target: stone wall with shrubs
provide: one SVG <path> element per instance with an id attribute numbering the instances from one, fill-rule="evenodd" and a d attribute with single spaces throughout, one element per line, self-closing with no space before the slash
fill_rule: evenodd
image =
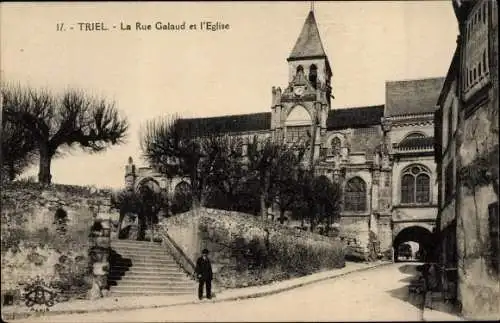
<path id="1" fill-rule="evenodd" d="M 90 285 L 88 262 L 88 249 L 90 228 L 96 212 L 109 212 L 110 192 L 87 187 L 60 185 L 54 185 L 49 188 L 43 188 L 35 183 L 15 182 L 2 185 L 1 200 L 1 275 L 2 303 L 18 303 L 21 290 L 28 281 L 39 276 L 47 283 L 51 283 L 63 292 L 59 295 L 64 299 L 84 297 Z"/>
<path id="2" fill-rule="evenodd" d="M 200 209 L 165 219 L 160 225 L 183 250 L 186 255 L 194 262 L 203 248 L 207 248 L 210 252 L 215 278 L 222 287 L 231 288 L 265 284 L 275 281 L 301 276 L 328 269 L 345 267 L 343 244 L 340 240 L 270 222 L 265 222 L 254 216 L 236 212 L 208 209 Z"/>

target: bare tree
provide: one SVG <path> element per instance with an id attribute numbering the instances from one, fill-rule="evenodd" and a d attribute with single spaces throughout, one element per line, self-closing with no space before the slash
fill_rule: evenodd
<path id="1" fill-rule="evenodd" d="M 25 129 L 21 124 L 10 121 L 6 118 L 2 116 L 2 122 L 1 139 L 2 148 L 1 155 L 2 167 L 1 171 L 2 181 L 7 180 L 12 181 L 28 167 L 36 161 L 36 143 L 30 132 Z M 11 104 L 4 101 L 4 104 Z"/>
<path id="2" fill-rule="evenodd" d="M 65 91 L 60 95 L 54 95 L 46 90 L 37 90 L 32 88 L 16 86 L 2 86 L 2 95 L 5 101 L 11 103 L 4 106 L 5 115 L 7 119 L 20 124 L 31 133 L 37 145 L 39 156 L 39 183 L 46 184 L 51 184 L 51 162 L 54 157 L 61 152 L 61 148 L 72 148 L 76 145 L 89 152 L 101 152 L 110 146 L 123 143 L 128 127 L 128 121 L 120 115 L 113 102 L 108 102 L 101 98 L 92 97 L 83 91 L 70 89 Z"/>
<path id="3" fill-rule="evenodd" d="M 226 134 L 211 134 L 200 139 L 201 145 L 206 157 L 203 160 L 201 164 L 201 170 L 206 176 L 206 183 L 207 189 L 218 197 L 224 200 L 219 202 L 218 208 L 222 208 L 231 210 L 235 210 L 239 208 L 238 197 L 239 191 L 245 180 L 246 173 L 243 161 L 243 144 L 240 138 Z"/>
<path id="4" fill-rule="evenodd" d="M 305 148 L 299 153 L 295 150 L 290 149 L 282 144 L 278 150 L 278 155 L 271 169 L 271 177 L 270 194 L 273 198 L 274 202 L 278 205 L 280 213 L 279 218 L 280 223 L 283 224 L 285 219 L 284 215 L 286 211 L 290 210 L 297 200 L 301 198 L 301 192 L 299 188 L 300 183 L 298 180 L 305 151 Z"/>
<path id="5" fill-rule="evenodd" d="M 267 218 L 267 209 L 276 199 L 277 194 L 280 194 L 279 186 L 281 189 L 282 197 L 281 202 L 283 206 L 288 209 L 287 202 L 292 191 L 287 188 L 294 188 L 294 184 L 288 182 L 299 168 L 306 151 L 305 147 L 299 146 L 288 146 L 279 141 L 274 141 L 272 137 L 261 140 L 255 137 L 249 143 L 247 151 L 248 169 L 249 177 L 253 177 L 259 183 L 260 209 L 262 218 Z M 294 155 L 293 159 L 289 158 Z"/>
<path id="6" fill-rule="evenodd" d="M 178 177 L 188 177 L 191 185 L 193 206 L 195 209 L 205 204 L 208 192 L 218 192 L 224 195 L 228 201 L 235 202 L 236 190 L 242 179 L 242 173 L 240 141 L 236 137 L 221 133 L 206 133 L 201 129 L 195 128 L 192 123 L 175 115 L 160 120 L 156 119 L 147 122 L 141 131 L 141 148 L 144 156 L 151 166 L 169 178 Z M 230 205 L 226 207 L 232 208 L 234 206 Z"/>
<path id="7" fill-rule="evenodd" d="M 255 178 L 258 183 L 258 187 L 259 193 L 261 218 L 263 219 L 267 218 L 267 209 L 270 203 L 269 192 L 271 180 L 271 173 L 272 165 L 274 165 L 277 158 L 279 149 L 278 145 L 269 138 L 261 140 L 256 136 L 249 142 L 247 150 L 248 170 L 249 176 Z"/>
<path id="8" fill-rule="evenodd" d="M 337 220 L 340 215 L 341 189 L 338 183 L 333 183 L 326 177 L 324 176 L 314 177 L 313 184 L 313 195 L 314 201 L 317 206 L 318 216 L 319 220 L 325 221 L 326 225 L 327 231 L 329 231 L 332 223 Z"/>
<path id="9" fill-rule="evenodd" d="M 202 198 L 203 188 L 205 184 L 203 175 L 200 170 L 202 159 L 205 155 L 202 151 L 196 132 L 176 115 L 162 119 L 154 119 L 147 122 L 141 130 L 141 148 L 143 155 L 150 165 L 169 178 L 177 177 L 189 177 L 192 191 L 193 205 L 195 209 L 200 207 Z"/>

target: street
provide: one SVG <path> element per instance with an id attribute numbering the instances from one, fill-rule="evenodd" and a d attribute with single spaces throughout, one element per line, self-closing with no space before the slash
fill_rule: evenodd
<path id="1" fill-rule="evenodd" d="M 285 292 L 260 298 L 214 303 L 209 302 L 205 303 L 181 306 L 124 311 L 67 315 L 49 316 L 20 320 L 15 322 L 43 322 L 125 322 L 204 321 L 330 321 L 418 321 L 422 320 L 421 307 L 423 300 L 421 296 L 412 295 L 408 294 L 408 285 L 411 279 L 415 276 L 417 263 L 396 263 L 364 271 L 352 273 L 344 276 L 298 288 Z"/>

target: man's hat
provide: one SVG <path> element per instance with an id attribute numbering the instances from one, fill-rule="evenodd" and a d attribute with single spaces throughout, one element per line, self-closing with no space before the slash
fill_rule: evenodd
<path id="1" fill-rule="evenodd" d="M 208 254 L 209 253 L 208 248 L 207 250 L 206 248 L 202 250 L 202 254 Z"/>

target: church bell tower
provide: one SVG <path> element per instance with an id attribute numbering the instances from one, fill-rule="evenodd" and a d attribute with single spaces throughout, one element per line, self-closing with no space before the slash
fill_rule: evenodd
<path id="1" fill-rule="evenodd" d="M 314 147 L 313 152 L 315 158 L 319 157 L 319 150 L 321 143 L 321 136 L 326 133 L 326 121 L 330 110 L 332 94 L 331 81 L 332 73 L 329 61 L 322 44 L 317 23 L 312 8 L 306 18 L 298 38 L 287 60 L 289 72 L 288 85 L 283 91 L 278 87 L 272 87 L 272 118 L 271 127 L 275 135 L 283 139 L 288 143 L 295 141 L 306 143 L 310 147 Z"/>

